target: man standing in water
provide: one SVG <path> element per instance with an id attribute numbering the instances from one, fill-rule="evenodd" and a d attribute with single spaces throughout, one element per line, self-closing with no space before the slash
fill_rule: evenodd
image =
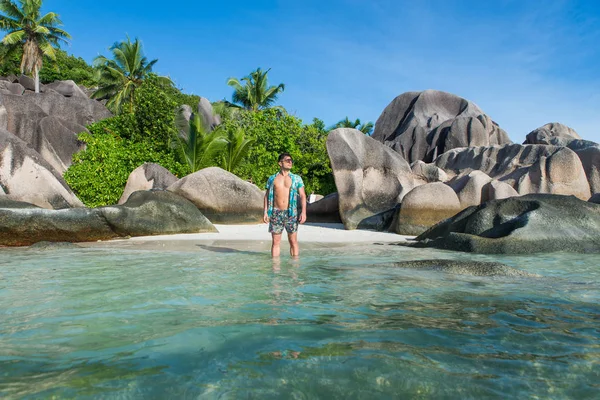
<path id="1" fill-rule="evenodd" d="M 272 257 L 278 257 L 280 254 L 280 245 L 283 229 L 285 228 L 290 246 L 290 256 L 299 256 L 299 249 L 297 235 L 298 223 L 303 224 L 306 220 L 306 196 L 303 182 L 301 177 L 290 172 L 293 164 L 293 160 L 289 153 L 281 153 L 278 159 L 278 163 L 280 167 L 280 171 L 270 177 L 267 182 L 266 189 L 267 189 L 264 200 L 264 222 L 269 224 L 269 231 L 272 235 L 272 242 L 271 253 Z M 300 214 L 298 214 L 298 197 L 300 198 L 301 210 Z"/>

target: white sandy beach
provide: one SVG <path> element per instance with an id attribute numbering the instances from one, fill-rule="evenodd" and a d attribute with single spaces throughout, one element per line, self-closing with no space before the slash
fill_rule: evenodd
<path id="1" fill-rule="evenodd" d="M 195 249 L 199 246 L 208 246 L 232 248 L 240 250 L 266 251 L 270 250 L 271 238 L 267 224 L 241 225 L 228 225 L 214 224 L 219 233 L 200 233 L 148 236 L 136 237 L 99 242 L 83 243 L 78 245 L 85 247 L 111 247 L 145 249 L 186 250 Z M 392 233 L 366 230 L 345 230 L 342 224 L 328 223 L 308 223 L 300 226 L 299 231 L 300 248 L 335 247 L 357 244 L 367 245 L 374 243 L 395 243 L 402 242 L 414 238 L 410 236 L 405 236 Z M 285 232 L 282 239 L 282 252 L 287 252 L 289 248 Z"/>
<path id="2" fill-rule="evenodd" d="M 342 224 L 328 223 L 307 223 L 300 226 L 298 235 L 300 243 L 357 243 L 374 242 L 385 243 L 405 241 L 414 237 L 399 235 L 394 233 L 363 230 L 345 230 Z M 189 240 L 198 241 L 271 241 L 271 235 L 268 231 L 268 224 L 244 225 L 226 225 L 214 224 L 219 233 L 206 233 L 184 234 L 150 236 L 136 237 L 126 240 L 140 242 L 174 240 L 181 241 Z M 286 233 L 283 233 L 283 241 L 286 241 Z"/>

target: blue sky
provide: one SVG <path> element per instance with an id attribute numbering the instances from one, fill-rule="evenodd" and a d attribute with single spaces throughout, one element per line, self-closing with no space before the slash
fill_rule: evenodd
<path id="1" fill-rule="evenodd" d="M 67 31 L 74 37 L 66 51 L 90 61 L 99 54 L 109 55 L 107 48 L 128 36 L 141 38 L 147 58 L 159 60 L 154 71 L 171 77 L 184 91 L 206 97 L 212 101 L 231 97 L 232 89 L 225 84 L 228 77 L 242 77 L 258 67 L 271 69 L 269 80 L 271 84 L 286 83 L 286 90 L 280 97 L 280 104 L 307 123 L 317 116 L 329 125 L 347 116 L 375 122 L 387 104 L 402 92 L 432 89 L 448 91 L 475 102 L 519 143 L 528 132 L 548 122 L 561 122 L 574 128 L 583 138 L 600 142 L 600 1 L 504 0 L 488 1 L 314 0 L 294 1 L 187 1 L 161 2 L 145 0 L 45 0 L 43 8 L 59 13 Z"/>

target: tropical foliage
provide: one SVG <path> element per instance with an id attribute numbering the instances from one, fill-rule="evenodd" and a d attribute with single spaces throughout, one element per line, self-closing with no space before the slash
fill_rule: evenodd
<path id="1" fill-rule="evenodd" d="M 57 13 L 51 12 L 41 15 L 40 10 L 43 0 L 19 0 L 19 4 L 10 0 L 0 0 L 0 28 L 8 33 L 2 39 L 3 44 L 7 46 L 5 56 L 10 58 L 19 48 L 22 52 L 20 68 L 21 73 L 33 74 L 35 82 L 35 92 L 39 94 L 39 74 L 43 66 L 43 58 L 48 57 L 54 60 L 56 56 L 56 48 L 60 46 L 61 42 L 66 43 L 70 36 L 67 32 L 59 28 L 62 24 Z"/>
<path id="2" fill-rule="evenodd" d="M 178 162 L 174 154 L 156 150 L 145 143 L 128 140 L 104 130 L 106 123 L 101 126 L 91 126 L 91 134 L 85 133 L 79 135 L 79 139 L 86 144 L 86 150 L 74 155 L 73 163 L 65 173 L 64 178 L 69 185 L 86 206 L 94 207 L 112 204 L 116 204 L 122 194 L 130 173 L 145 162 L 155 162 L 168 169 L 176 175 L 182 177 L 188 172 L 186 167 Z"/>
<path id="3" fill-rule="evenodd" d="M 282 83 L 276 86 L 269 86 L 267 76 L 270 69 L 263 71 L 259 68 L 247 76 L 241 79 L 241 81 L 236 78 L 229 78 L 227 84 L 235 89 L 232 98 L 233 104 L 250 111 L 254 112 L 272 107 L 278 96 L 285 89 L 285 85 Z"/>
<path id="4" fill-rule="evenodd" d="M 229 129 L 225 138 L 226 144 L 223 150 L 222 159 L 223 159 L 222 168 L 232 173 L 238 166 L 240 166 L 250 150 L 255 140 L 246 138 L 244 132 L 240 127 L 236 129 Z"/>
<path id="5" fill-rule="evenodd" d="M 351 121 L 347 116 L 346 118 L 342 120 L 337 123 L 330 129 L 341 128 L 353 128 L 359 130 L 365 134 L 370 135 L 373 131 L 374 126 L 373 122 L 361 123 L 360 119 L 356 119 L 355 121 Z"/>
<path id="6" fill-rule="evenodd" d="M 211 131 L 207 130 L 200 114 L 192 114 L 188 122 L 183 113 L 179 113 L 177 117 L 177 125 L 179 129 L 179 133 L 176 137 L 178 141 L 183 155 L 191 172 L 195 172 L 203 168 L 214 164 L 216 159 L 227 143 L 220 130 Z"/>
<path id="7" fill-rule="evenodd" d="M 177 131 L 175 124 L 175 110 L 179 104 L 169 93 L 162 90 L 157 77 L 150 75 L 135 92 L 136 99 L 134 113 L 124 113 L 92 124 L 88 128 L 91 134 L 81 134 L 79 139 L 86 143 L 86 150 L 75 155 L 73 164 L 65 174 L 65 178 L 78 196 L 88 206 L 95 206 L 113 204 L 119 199 L 130 173 L 144 162 L 156 162 L 168 169 L 177 176 L 181 177 L 189 173 L 190 169 L 180 150 L 171 146 Z"/>
<path id="8" fill-rule="evenodd" d="M 94 61 L 94 65 L 97 69 L 98 90 L 93 93 L 92 98 L 101 99 L 108 98 L 107 107 L 115 113 L 120 113 L 127 103 L 129 113 L 133 112 L 136 98 L 135 91 L 152 72 L 152 68 L 158 60 L 149 61 L 144 55 L 141 42 L 137 38 L 132 42 L 129 37 L 124 41 L 114 43 L 109 49 L 112 53 L 112 59 L 99 55 Z M 167 77 L 156 76 L 157 81 L 164 86 L 172 86 L 171 80 Z"/>
<path id="9" fill-rule="evenodd" d="M 243 162 L 237 167 L 233 169 L 234 173 L 242 178 L 252 182 L 260 187 L 264 187 L 269 176 L 278 171 L 277 158 L 281 152 L 288 152 L 294 157 L 294 168 L 292 172 L 300 174 L 306 186 L 307 193 L 329 194 L 336 190 L 325 144 L 327 133 L 317 125 L 304 125 L 300 119 L 274 109 L 257 112 L 242 112 L 239 117 L 225 122 L 223 128 L 229 135 L 232 130 L 242 129 L 248 139 L 254 142 Z"/>
<path id="10" fill-rule="evenodd" d="M 40 82 L 45 84 L 59 80 L 72 80 L 77 84 L 87 87 L 92 87 L 96 85 L 93 67 L 89 65 L 81 58 L 71 55 L 60 49 L 56 49 L 56 58 L 50 62 L 44 63 L 40 71 L 39 76 Z M 0 43 L 0 76 L 6 76 L 13 75 L 17 76 L 21 73 L 20 66 L 23 51 L 19 47 L 11 51 L 8 47 Z"/>

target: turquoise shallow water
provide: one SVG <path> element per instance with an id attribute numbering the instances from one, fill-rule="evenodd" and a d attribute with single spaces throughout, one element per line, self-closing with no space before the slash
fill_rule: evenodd
<path id="1" fill-rule="evenodd" d="M 2 249 L 0 255 L 0 398 L 169 398 L 234 399 L 471 398 L 598 398 L 600 394 L 600 256 L 560 254 L 494 257 L 390 246 L 368 245 L 305 249 L 299 261 L 285 257 L 275 266 L 266 253 L 195 245 L 183 250 L 157 251 L 120 248 Z M 434 258 L 497 261 L 545 276 L 541 278 L 488 278 L 395 268 L 390 262 Z"/>

